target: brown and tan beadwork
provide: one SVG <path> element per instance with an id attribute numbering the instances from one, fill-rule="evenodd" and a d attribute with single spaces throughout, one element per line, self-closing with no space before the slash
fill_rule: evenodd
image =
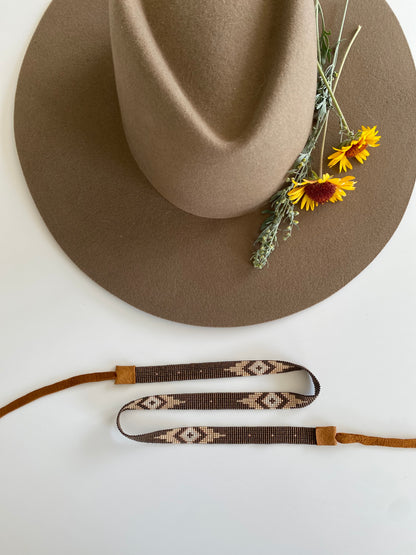
<path id="1" fill-rule="evenodd" d="M 314 386 L 314 393 L 310 395 L 287 392 L 236 392 L 190 393 L 155 395 L 140 398 L 125 405 L 118 414 L 117 423 L 119 430 L 128 438 L 141 442 L 181 444 L 248 443 L 266 443 L 317 444 L 316 428 L 292 427 L 212 427 L 200 426 L 182 427 L 135 435 L 126 433 L 121 427 L 120 418 L 123 412 L 133 410 L 219 410 L 223 409 L 252 410 L 270 410 L 293 409 L 304 407 L 313 402 L 319 394 L 320 388 L 319 382 L 311 372 L 302 366 L 286 362 L 265 360 L 237 361 L 161 366 L 155 367 L 129 367 L 127 375 L 126 367 L 117 367 L 117 373 L 120 368 L 124 379 L 128 384 L 134 375 L 136 383 L 223 378 L 258 376 L 298 371 L 308 372 Z"/>
<path id="2" fill-rule="evenodd" d="M 117 425 L 121 433 L 130 439 L 140 442 L 178 444 L 267 444 L 278 443 L 330 446 L 339 443 L 356 443 L 401 448 L 416 448 L 416 439 L 387 438 L 346 433 L 337 433 L 335 426 L 311 428 L 301 427 L 218 427 L 196 426 L 175 428 L 135 435 L 126 433 L 121 426 L 120 419 L 122 412 L 136 410 L 169 410 L 190 409 L 199 410 L 232 409 L 271 410 L 282 409 L 293 409 L 307 406 L 316 399 L 320 391 L 320 384 L 314 375 L 304 367 L 283 361 L 258 360 L 248 361 L 237 361 L 139 367 L 131 366 L 117 366 L 115 371 L 90 373 L 71 377 L 33 391 L 0 408 L 0 418 L 44 396 L 81 384 L 115 379 L 115 384 L 125 385 L 130 384 L 170 381 L 257 376 L 302 370 L 308 374 L 314 386 L 314 393 L 310 395 L 287 392 L 240 392 L 198 393 L 151 395 L 130 402 L 123 406 L 117 417 Z"/>

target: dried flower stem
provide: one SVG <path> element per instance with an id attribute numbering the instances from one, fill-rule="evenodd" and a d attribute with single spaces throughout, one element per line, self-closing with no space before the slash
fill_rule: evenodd
<path id="1" fill-rule="evenodd" d="M 343 58 L 334 84 L 333 91 L 335 93 L 343 70 L 344 66 L 349 54 L 352 47 L 358 35 L 363 26 L 359 25 L 348 46 Z M 323 167 L 324 153 L 327 133 L 329 117 L 329 111 L 326 116 L 325 124 L 324 128 L 323 133 L 322 143 L 320 156 L 319 177 L 322 177 L 323 171 Z"/>
<path id="2" fill-rule="evenodd" d="M 330 48 L 329 41 L 330 31 L 326 30 L 323 11 L 319 0 L 315 0 L 315 13 L 317 33 L 317 60 L 319 73 L 315 104 L 314 125 L 304 148 L 288 173 L 285 186 L 277 191 L 270 199 L 270 208 L 264 212 L 267 216 L 262 225 L 260 233 L 255 243 L 256 249 L 252 256 L 251 260 L 254 267 L 260 269 L 265 267 L 269 257 L 276 248 L 278 235 L 281 226 L 286 225 L 282 239 L 286 240 L 291 237 L 292 231 L 298 224 L 296 218 L 298 212 L 287 194 L 292 190 L 296 183 L 300 183 L 311 175 L 318 177 L 312 169 L 311 164 L 311 157 L 320 137 L 328 122 L 328 113 L 333 106 L 339 115 L 342 131 L 351 132 L 335 97 L 332 85 L 348 7 L 349 0 L 345 0 L 345 6 L 338 40 L 334 48 Z M 346 59 L 345 55 L 340 70 L 337 76 L 336 85 Z M 348 49 L 348 54 L 352 44 L 352 42 Z M 320 21 L 322 26 L 320 31 Z"/>
<path id="3" fill-rule="evenodd" d="M 325 85 L 332 100 L 334 107 L 338 114 L 341 120 L 345 130 L 347 133 L 352 134 L 350 129 L 343 113 L 333 92 L 332 88 L 327 79 L 320 63 L 318 61 L 318 70 Z"/>
<path id="4" fill-rule="evenodd" d="M 363 26 L 359 25 L 349 44 L 345 53 L 342 61 L 338 73 L 333 89 L 334 93 L 336 91 L 340 77 L 344 67 L 346 60 L 347 59 L 351 49 Z"/>
<path id="5" fill-rule="evenodd" d="M 324 14 L 320 3 L 319 0 L 315 1 L 315 13 L 316 25 L 317 35 L 319 38 L 319 18 L 321 18 L 322 22 L 322 26 L 324 30 L 325 28 Z M 322 58 L 320 44 L 319 40 L 317 40 L 317 57 L 318 61 L 322 64 Z"/>
<path id="6" fill-rule="evenodd" d="M 343 16 L 339 32 L 338 39 L 335 49 L 333 62 L 331 66 L 330 75 L 330 82 L 332 86 L 332 83 L 336 65 L 338 60 L 338 56 L 339 48 L 341 43 L 348 9 L 349 5 L 349 0 L 346 0 L 344 8 Z M 319 169 L 319 177 L 321 177 L 323 173 L 323 167 L 324 149 L 325 145 L 328 126 L 329 116 L 329 111 L 327 112 L 325 123 L 325 127 L 324 125 L 322 144 Z M 334 93 L 338 83 L 340 75 L 342 72 L 343 65 L 345 62 L 346 58 L 344 55 L 344 59 L 339 72 L 336 83 L 334 87 Z M 319 5 L 319 9 L 322 14 L 322 8 L 320 4 L 319 0 L 316 0 L 316 4 Z M 323 14 L 322 19 L 323 28 L 325 27 L 324 25 Z M 318 58 L 319 64 L 320 62 L 322 66 L 322 61 Z"/>
<path id="7" fill-rule="evenodd" d="M 344 29 L 347 13 L 349 5 L 349 0 L 346 0 L 344 9 L 343 16 L 339 32 L 338 40 L 336 45 L 334 54 L 334 58 L 331 71 L 331 85 L 336 65 L 338 61 L 339 46 L 340 46 Z M 316 1 L 319 3 L 319 0 Z"/>

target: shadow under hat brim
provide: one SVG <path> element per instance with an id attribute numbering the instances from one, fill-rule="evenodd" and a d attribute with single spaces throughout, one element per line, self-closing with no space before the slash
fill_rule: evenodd
<path id="1" fill-rule="evenodd" d="M 260 211 L 229 220 L 213 220 L 196 217 L 181 211 L 160 196 L 143 175 L 131 155 L 123 132 L 114 79 L 109 30 L 107 0 L 53 0 L 30 42 L 20 73 L 15 100 L 15 131 L 18 153 L 31 194 L 50 231 L 68 256 L 91 278 L 109 291 L 137 308 L 158 316 L 183 323 L 208 326 L 241 326 L 273 320 L 307 308 L 336 292 L 366 267 L 380 251 L 398 226 L 406 207 L 415 181 L 416 159 L 413 148 L 409 148 L 416 122 L 414 97 L 416 86 L 414 65 L 405 37 L 394 15 L 384 0 L 351 0 L 345 35 L 349 38 L 360 23 L 364 28 L 351 53 L 339 85 L 338 96 L 352 128 L 378 125 L 382 139 L 380 147 L 372 150 L 366 165 L 355 164 L 352 173 L 358 180 L 357 191 L 348 194 L 344 202 L 322 206 L 314 213 L 301 211 L 299 228 L 288 242 L 282 242 L 263 271 L 254 270 L 249 261 L 253 244 L 263 218 Z M 344 3 L 337 0 L 322 1 L 326 12 L 327 26 L 337 33 Z M 339 139 L 336 118 L 331 120 L 327 145 L 336 145 Z"/>

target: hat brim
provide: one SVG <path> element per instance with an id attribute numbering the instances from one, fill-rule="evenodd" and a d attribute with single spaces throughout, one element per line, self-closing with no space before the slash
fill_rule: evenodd
<path id="1" fill-rule="evenodd" d="M 69 257 L 92 279 L 115 295 L 139 309 L 170 320 L 203 326 L 240 326 L 273 320 L 302 310 L 330 296 L 351 280 L 368 265 L 386 244 L 401 220 L 415 182 L 416 158 L 411 143 L 416 123 L 414 95 L 416 82 L 413 60 L 399 23 L 384 0 L 351 0 L 345 35 L 349 37 L 360 23 L 364 28 L 350 55 L 337 94 L 353 128 L 378 125 L 383 141 L 364 166 L 355 165 L 353 173 L 358 181 L 357 190 L 347 196 L 344 202 L 319 207 L 318 212 L 300 214 L 300 227 L 288 242 L 282 242 L 263 271 L 255 270 L 248 261 L 263 217 L 259 212 L 227 220 L 213 220 L 196 217 L 179 210 L 159 195 L 142 174 L 131 155 L 123 132 L 115 85 L 111 53 L 107 0 L 54 0 L 46 11 L 30 43 L 20 73 L 15 100 L 15 136 L 22 168 L 35 203 L 52 234 Z M 327 27 L 338 30 L 344 2 L 325 0 Z M 327 145 L 336 145 L 338 140 L 337 124 L 332 122 Z"/>

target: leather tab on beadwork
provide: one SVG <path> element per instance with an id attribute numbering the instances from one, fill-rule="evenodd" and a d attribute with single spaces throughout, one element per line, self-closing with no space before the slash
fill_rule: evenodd
<path id="1" fill-rule="evenodd" d="M 326 427 L 316 427 L 316 437 L 317 445 L 337 445 L 336 436 L 336 427 L 332 426 Z"/>
<path id="2" fill-rule="evenodd" d="M 135 374 L 135 366 L 116 366 L 116 375 L 115 384 L 132 384 L 136 383 Z"/>

